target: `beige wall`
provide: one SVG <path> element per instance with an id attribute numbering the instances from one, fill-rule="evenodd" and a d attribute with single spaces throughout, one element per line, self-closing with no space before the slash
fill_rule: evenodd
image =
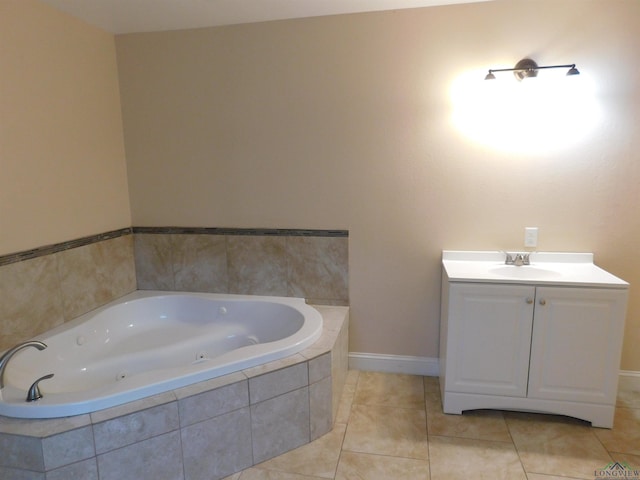
<path id="1" fill-rule="evenodd" d="M 114 37 L 34 0 L 0 0 L 0 167 L 0 255 L 130 226 L 131 224 L 123 140 Z"/>
<path id="2" fill-rule="evenodd" d="M 351 351 L 437 357 L 441 249 L 523 249 L 524 226 L 540 227 L 539 251 L 593 251 L 599 264 L 632 283 L 622 369 L 640 370 L 640 300 L 639 209 L 640 192 L 640 98 L 637 54 L 640 49 L 640 3 L 635 0 L 510 1 L 308 19 L 185 31 L 116 36 L 133 223 L 137 225 L 314 228 L 342 228 L 350 230 Z M 522 121 L 530 130 L 516 130 L 522 152 L 504 151 L 504 146 L 472 140 L 452 124 L 451 86 L 470 70 L 481 80 L 489 67 L 510 66 L 528 54 L 543 64 L 576 62 L 592 87 L 587 100 L 599 114 L 590 111 L 567 117 L 551 130 L 567 133 L 553 142 L 536 126 L 564 116 L 561 102 L 532 124 L 526 112 L 512 111 L 504 128 Z M 581 117 L 594 115 L 583 139 L 565 127 Z"/>

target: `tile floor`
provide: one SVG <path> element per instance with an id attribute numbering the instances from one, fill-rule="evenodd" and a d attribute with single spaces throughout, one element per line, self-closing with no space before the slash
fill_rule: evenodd
<path id="1" fill-rule="evenodd" d="M 592 428 L 588 423 L 566 417 L 498 411 L 467 412 L 460 416 L 442 414 L 438 378 L 368 372 L 350 371 L 348 377 L 334 428 L 330 433 L 309 444 L 233 475 L 225 480 L 298 480 L 345 479 L 372 480 L 411 479 L 430 480 L 487 479 L 562 480 L 596 478 L 595 472 L 613 461 L 627 462 L 631 467 L 640 467 L 640 394 L 622 379 L 614 430 Z"/>

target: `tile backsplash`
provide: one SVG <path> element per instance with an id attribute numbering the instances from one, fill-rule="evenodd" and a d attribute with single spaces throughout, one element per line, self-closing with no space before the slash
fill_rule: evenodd
<path id="1" fill-rule="evenodd" d="M 133 249 L 133 239 L 130 234 L 13 263 L 0 267 L 0 351 L 44 332 L 136 289 Z"/>
<path id="2" fill-rule="evenodd" d="M 348 233 L 339 231 L 151 228 L 146 227 L 121 230 L 16 254 L 0 257 L 0 351 L 39 334 L 135 290 L 166 290 L 305 297 L 310 303 L 332 305 L 348 305 Z"/>
<path id="3" fill-rule="evenodd" d="M 348 238 L 343 236 L 262 235 L 157 233 L 135 233 L 135 254 L 138 289 L 149 290 L 167 290 L 304 297 L 312 304 L 348 305 Z"/>

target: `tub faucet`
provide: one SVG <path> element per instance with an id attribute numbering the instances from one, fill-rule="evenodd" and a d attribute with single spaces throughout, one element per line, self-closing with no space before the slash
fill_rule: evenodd
<path id="1" fill-rule="evenodd" d="M 27 341 L 16 346 L 8 350 L 5 354 L 0 357 L 0 389 L 4 388 L 4 373 L 6 369 L 8 363 L 13 356 L 14 355 L 21 350 L 28 347 L 34 347 L 40 350 L 44 350 L 48 346 L 42 342 L 38 341 Z"/>
<path id="2" fill-rule="evenodd" d="M 49 379 L 54 377 L 53 372 L 40 378 L 35 381 L 31 386 L 28 391 L 27 397 L 26 398 L 26 402 L 31 402 L 36 401 L 44 397 L 43 396 L 39 389 L 38 384 L 43 380 Z"/>

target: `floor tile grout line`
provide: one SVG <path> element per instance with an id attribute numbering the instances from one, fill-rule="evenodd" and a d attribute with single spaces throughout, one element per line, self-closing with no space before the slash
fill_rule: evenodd
<path id="1" fill-rule="evenodd" d="M 526 478 L 529 479 L 529 474 L 534 472 L 528 472 L 526 468 L 519 449 L 517 445 L 513 436 L 512 430 L 509 424 L 507 416 L 504 415 L 504 412 L 502 412 L 502 416 L 508 433 L 515 452 L 518 457 L 518 460 L 524 473 Z"/>
<path id="2" fill-rule="evenodd" d="M 347 422 L 345 423 L 345 427 L 341 442 L 340 443 L 340 448 L 338 456 L 338 459 L 335 466 L 334 473 L 332 479 L 335 480 L 342 457 L 344 442 L 346 435 L 350 413 L 347 418 Z"/>
<path id="3" fill-rule="evenodd" d="M 348 414 L 346 417 L 345 427 L 344 431 L 340 445 L 340 449 L 337 462 L 334 471 L 333 480 L 335 480 L 337 476 L 344 449 L 344 443 L 346 436 L 349 424 L 351 418 L 352 408 L 355 400 L 359 378 L 359 373 L 354 386 L 353 397 L 349 405 L 348 410 Z M 345 392 L 343 388 L 342 396 L 345 396 Z M 342 398 L 339 400 L 342 401 Z"/>
<path id="4" fill-rule="evenodd" d="M 423 402 L 425 413 L 425 423 L 427 443 L 428 464 L 429 480 L 431 480 L 433 475 L 432 472 L 432 464 L 431 460 L 432 456 L 431 448 L 431 444 L 429 432 L 429 414 L 427 404 L 427 377 L 423 375 L 422 379 L 423 393 Z"/>

